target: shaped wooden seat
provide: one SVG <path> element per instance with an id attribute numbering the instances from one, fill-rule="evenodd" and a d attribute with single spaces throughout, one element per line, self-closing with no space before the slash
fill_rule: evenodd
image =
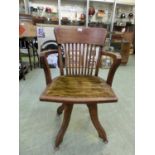
<path id="1" fill-rule="evenodd" d="M 75 79 L 75 76 L 60 76 L 53 80 L 53 81 L 46 89 L 42 95 L 41 95 L 40 99 L 43 100 L 47 101 L 47 100 L 51 101 L 60 102 L 83 103 L 88 102 L 86 103 L 95 102 L 102 102 L 100 103 L 107 102 L 113 102 L 117 101 L 117 98 L 112 89 L 106 82 L 106 81 L 98 77 L 94 76 L 77 76 Z M 80 92 L 79 90 L 80 88 Z"/>
<path id="2" fill-rule="evenodd" d="M 46 83 L 47 85 L 40 97 L 40 101 L 46 101 L 51 102 L 62 103 L 63 104 L 57 108 L 57 114 L 60 115 L 64 110 L 64 115 L 62 125 L 57 135 L 55 143 L 55 147 L 58 147 L 63 140 L 63 138 L 69 124 L 70 119 L 72 110 L 74 104 L 86 104 L 89 110 L 91 120 L 98 133 L 99 137 L 103 139 L 104 142 L 108 142 L 106 134 L 98 119 L 97 107 L 97 103 L 117 102 L 117 98 L 112 88 L 112 83 L 115 72 L 121 61 L 121 56 L 118 54 L 103 51 L 103 47 L 107 32 L 106 29 L 101 28 L 65 27 L 64 26 L 55 28 L 55 34 L 58 45 L 58 50 L 60 71 L 60 75 L 54 79 L 52 79 L 51 72 L 46 59 L 48 55 L 56 52 L 58 52 L 54 50 L 46 51 L 40 54 L 40 59 L 45 73 Z M 100 77 L 98 77 L 99 67 L 102 54 L 103 55 L 109 56 L 113 59 L 113 63 L 110 69 L 106 80 L 104 80 Z M 65 56 L 65 64 L 63 64 L 62 59 L 62 49 Z"/>

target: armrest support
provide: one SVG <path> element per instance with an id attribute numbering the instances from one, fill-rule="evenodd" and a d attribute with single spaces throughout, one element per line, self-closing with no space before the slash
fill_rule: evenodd
<path id="1" fill-rule="evenodd" d="M 110 68 L 107 79 L 107 83 L 111 86 L 112 86 L 112 82 L 113 82 L 114 75 L 117 69 L 121 62 L 121 55 L 119 53 L 107 52 L 102 51 L 102 55 L 108 56 L 112 58 L 113 59 L 113 63 Z"/>
<path id="2" fill-rule="evenodd" d="M 40 61 L 43 67 L 46 81 L 46 85 L 50 84 L 52 81 L 51 73 L 47 60 L 47 56 L 51 54 L 58 53 L 58 51 L 56 50 L 51 50 L 49 51 L 45 51 L 40 53 Z"/>

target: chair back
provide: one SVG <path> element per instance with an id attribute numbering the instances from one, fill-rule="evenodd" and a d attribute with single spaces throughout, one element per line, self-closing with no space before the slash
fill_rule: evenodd
<path id="1" fill-rule="evenodd" d="M 60 67 L 60 71 L 61 75 L 75 76 L 80 75 L 87 76 L 98 75 L 98 71 L 100 63 L 101 54 L 102 48 L 103 48 L 107 33 L 107 30 L 103 28 L 95 28 L 75 27 L 66 27 L 62 26 L 64 27 L 56 27 L 54 31 L 55 33 L 56 40 L 58 44 L 59 61 Z M 65 59 L 65 64 L 62 63 L 61 48 L 63 46 L 64 53 Z M 65 67 L 65 71 L 64 73 L 64 69 Z"/>

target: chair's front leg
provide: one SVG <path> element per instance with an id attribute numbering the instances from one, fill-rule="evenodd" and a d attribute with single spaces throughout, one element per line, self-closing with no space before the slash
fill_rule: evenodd
<path id="1" fill-rule="evenodd" d="M 71 111 L 72 113 L 73 104 L 65 104 L 64 102 L 63 106 L 64 104 L 64 116 L 62 124 L 60 129 L 57 135 L 55 143 L 55 147 L 58 147 L 59 145 L 63 140 L 64 135 L 66 131 L 70 121 Z"/>
<path id="2" fill-rule="evenodd" d="M 98 117 L 97 107 L 97 103 L 93 103 L 95 104 L 87 104 L 89 110 L 91 121 L 92 119 L 92 122 L 98 133 L 99 137 L 103 139 L 103 141 L 107 143 L 108 142 L 105 130 L 104 129 L 100 123 Z"/>

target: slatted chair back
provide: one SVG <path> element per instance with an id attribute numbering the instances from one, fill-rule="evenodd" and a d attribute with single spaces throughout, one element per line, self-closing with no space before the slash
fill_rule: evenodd
<path id="1" fill-rule="evenodd" d="M 85 76 L 90 76 L 94 75 L 97 76 L 99 68 L 101 55 L 102 48 L 103 48 L 107 33 L 107 30 L 103 28 L 98 28 L 70 27 L 56 27 L 54 31 L 55 31 L 55 35 L 58 45 L 59 61 L 60 67 L 60 71 L 61 75 L 76 76 L 80 75 Z M 65 58 L 65 65 L 63 65 L 61 52 L 62 46 L 63 46 Z M 64 73 L 64 69 L 65 67 L 65 71 Z"/>

